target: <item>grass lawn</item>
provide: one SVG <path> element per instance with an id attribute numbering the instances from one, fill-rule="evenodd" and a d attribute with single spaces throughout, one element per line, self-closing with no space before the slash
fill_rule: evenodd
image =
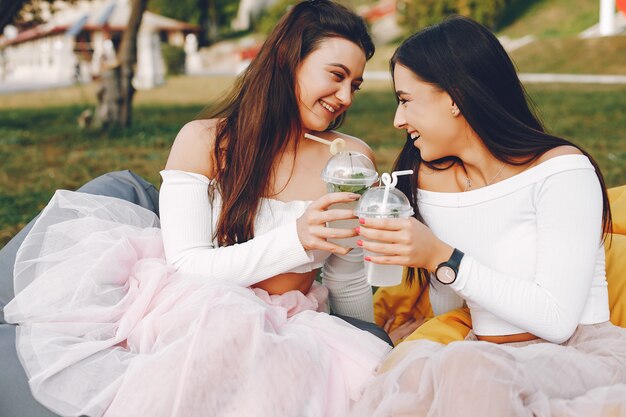
<path id="1" fill-rule="evenodd" d="M 512 38 L 516 38 L 531 34 L 540 38 L 574 36 L 597 23 L 599 19 L 599 2 L 595 0 L 525 0 L 515 2 L 506 14 L 502 23 L 503 29 L 498 33 Z"/>
<path id="2" fill-rule="evenodd" d="M 48 201 L 56 188 L 75 189 L 88 180 L 111 170 L 131 169 L 156 185 L 160 183 L 158 172 L 164 165 L 171 143 L 180 127 L 199 113 L 206 103 L 218 97 L 229 84 L 231 80 L 182 77 L 170 80 L 166 86 L 152 91 L 138 93 L 134 115 L 135 123 L 131 129 L 106 136 L 96 132 L 79 130 L 75 119 L 91 102 L 89 98 L 93 87 L 72 88 L 47 92 L 3 96 L 0 105 L 0 248 L 19 231 Z M 531 95 L 541 109 L 542 117 L 552 132 L 561 135 L 586 148 L 599 162 L 609 186 L 626 183 L 626 114 L 623 110 L 626 86 L 539 85 L 528 87 Z M 367 141 L 375 151 L 380 171 L 388 171 L 404 139 L 404 135 L 391 126 L 396 104 L 387 82 L 370 83 L 358 95 L 342 130 Z"/>
<path id="3" fill-rule="evenodd" d="M 549 39 L 540 39 L 512 52 L 511 56 L 520 72 L 529 73 L 561 73 L 584 74 L 607 74 L 626 75 L 626 35 L 584 39 L 576 37 Z"/>

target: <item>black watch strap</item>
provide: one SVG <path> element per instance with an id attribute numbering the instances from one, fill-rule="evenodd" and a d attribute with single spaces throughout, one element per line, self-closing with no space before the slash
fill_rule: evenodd
<path id="1" fill-rule="evenodd" d="M 464 255 L 464 253 L 459 250 L 454 248 L 453 252 L 448 260 L 439 264 L 434 274 L 436 279 L 441 283 L 445 285 L 449 285 L 456 281 L 460 264 Z"/>
<path id="2" fill-rule="evenodd" d="M 454 248 L 454 250 L 452 254 L 447 262 L 449 266 L 453 268 L 457 274 L 464 254 L 463 252 L 456 248 Z"/>

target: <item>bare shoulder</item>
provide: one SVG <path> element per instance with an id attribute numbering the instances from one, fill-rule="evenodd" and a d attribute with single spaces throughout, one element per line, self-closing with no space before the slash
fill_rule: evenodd
<path id="1" fill-rule="evenodd" d="M 356 137 L 339 132 L 335 131 L 331 131 L 327 132 L 324 132 L 324 139 L 332 140 L 336 138 L 340 138 L 344 140 L 346 144 L 346 150 L 353 151 L 362 153 L 375 163 L 375 157 L 373 152 L 369 145 L 364 141 Z"/>
<path id="2" fill-rule="evenodd" d="M 177 135 L 171 149 L 166 165 L 165 169 L 170 170 L 179 170 L 201 174 L 209 178 L 214 177 L 215 163 L 213 155 L 216 128 L 218 121 L 216 118 L 209 120 L 196 120 L 189 122 L 183 126 Z"/>
<path id="3" fill-rule="evenodd" d="M 546 152 L 539 157 L 535 164 L 538 164 L 559 156 L 568 155 L 582 155 L 582 152 L 577 148 L 573 146 L 567 145 L 562 145 L 564 146 L 559 146 L 551 149 Z"/>

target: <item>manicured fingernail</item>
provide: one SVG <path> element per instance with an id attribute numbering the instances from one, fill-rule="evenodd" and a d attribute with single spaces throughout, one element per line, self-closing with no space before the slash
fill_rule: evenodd
<path id="1" fill-rule="evenodd" d="M 367 261 L 371 261 L 371 257 L 367 256 L 363 258 L 365 259 L 363 260 Z"/>
<path id="2" fill-rule="evenodd" d="M 364 218 L 360 218 L 359 221 L 360 224 L 365 224 L 365 220 Z"/>
<path id="3" fill-rule="evenodd" d="M 358 246 L 362 246 L 363 245 L 363 241 L 361 240 L 357 240 L 357 242 L 356 242 Z"/>
<path id="4" fill-rule="evenodd" d="M 355 200 L 360 198 L 360 195 L 355 193 L 351 193 L 350 196 L 350 198 Z"/>
<path id="5" fill-rule="evenodd" d="M 356 233 L 359 234 L 360 234 L 360 227 L 356 227 L 355 230 Z"/>

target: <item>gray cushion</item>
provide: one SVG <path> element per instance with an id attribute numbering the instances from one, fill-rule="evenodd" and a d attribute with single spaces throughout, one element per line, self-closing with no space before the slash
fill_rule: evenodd
<path id="1" fill-rule="evenodd" d="M 354 318 L 340 315 L 335 315 L 338 317 L 356 327 L 360 329 L 368 332 L 376 336 L 387 343 L 392 347 L 394 347 L 393 343 L 388 334 L 380 327 L 374 323 L 369 322 Z"/>
<path id="2" fill-rule="evenodd" d="M 0 415 L 4 417 L 56 417 L 56 415 L 40 404 L 32 397 L 25 373 L 18 359 L 15 346 L 15 326 L 8 324 L 0 324 L 0 358 L 2 358 L 2 364 L 0 367 Z"/>

